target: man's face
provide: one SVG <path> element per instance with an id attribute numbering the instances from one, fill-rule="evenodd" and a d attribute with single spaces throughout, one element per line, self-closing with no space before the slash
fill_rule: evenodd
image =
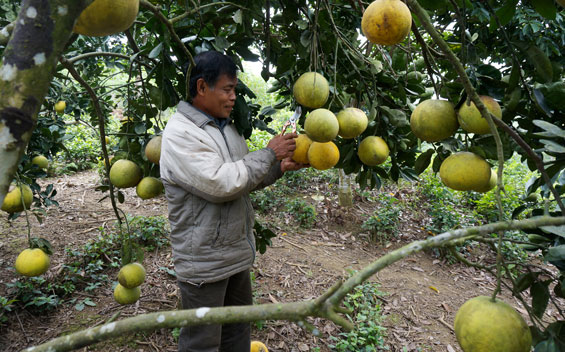
<path id="1" fill-rule="evenodd" d="M 198 86 L 199 103 L 200 101 L 200 108 L 210 115 L 216 118 L 228 118 L 234 106 L 236 97 L 235 90 L 238 81 L 236 77 L 231 78 L 224 74 L 219 77 L 214 87 L 210 87 L 203 79 Z"/>

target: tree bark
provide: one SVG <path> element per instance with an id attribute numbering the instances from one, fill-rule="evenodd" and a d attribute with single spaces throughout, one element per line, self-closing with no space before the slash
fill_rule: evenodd
<path id="1" fill-rule="evenodd" d="M 56 69 L 57 62 L 71 34 L 76 19 L 82 11 L 92 0 L 24 0 L 17 18 L 10 38 L 4 51 L 0 68 L 0 202 L 1 205 L 29 141 L 36 122 L 38 113 L 43 102 Z"/>

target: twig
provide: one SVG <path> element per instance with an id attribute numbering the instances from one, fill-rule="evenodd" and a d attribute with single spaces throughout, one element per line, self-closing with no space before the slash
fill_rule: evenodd
<path id="1" fill-rule="evenodd" d="M 284 241 L 308 253 L 308 251 L 304 248 L 288 240 L 281 236 L 280 238 Z"/>
<path id="2" fill-rule="evenodd" d="M 21 321 L 17 312 L 18 311 L 14 311 L 18 321 L 21 329 L 23 333 L 27 343 L 29 343 L 29 338 L 25 330 Z"/>
<path id="3" fill-rule="evenodd" d="M 438 318 L 438 321 L 444 325 L 452 331 L 454 331 L 454 329 L 451 325 L 444 321 L 444 316 L 440 317 L 442 318 Z"/>

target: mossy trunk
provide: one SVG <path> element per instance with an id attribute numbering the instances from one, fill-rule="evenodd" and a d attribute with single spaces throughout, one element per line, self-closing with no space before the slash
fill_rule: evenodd
<path id="1" fill-rule="evenodd" d="M 0 204 L 2 203 L 14 176 L 21 157 L 24 153 L 37 120 L 37 116 L 43 103 L 56 68 L 57 62 L 70 37 L 76 18 L 91 0 L 23 0 L 17 20 L 5 28 L 4 37 L 9 30 L 12 31 L 2 57 L 0 68 L 0 161 Z"/>

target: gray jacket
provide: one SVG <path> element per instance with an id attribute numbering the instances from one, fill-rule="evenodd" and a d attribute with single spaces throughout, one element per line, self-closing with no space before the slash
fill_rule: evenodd
<path id="1" fill-rule="evenodd" d="M 239 135 L 233 124 L 229 124 L 222 130 L 202 112 L 186 102 L 181 102 L 176 113 L 169 120 L 163 133 L 160 161 L 160 174 L 165 187 L 171 231 L 171 241 L 176 273 L 179 280 L 195 284 L 222 280 L 251 266 L 255 258 L 255 241 L 253 233 L 254 215 L 249 195 L 252 190 L 271 184 L 282 174 L 273 149 L 266 148 L 250 153 L 243 137 Z"/>

